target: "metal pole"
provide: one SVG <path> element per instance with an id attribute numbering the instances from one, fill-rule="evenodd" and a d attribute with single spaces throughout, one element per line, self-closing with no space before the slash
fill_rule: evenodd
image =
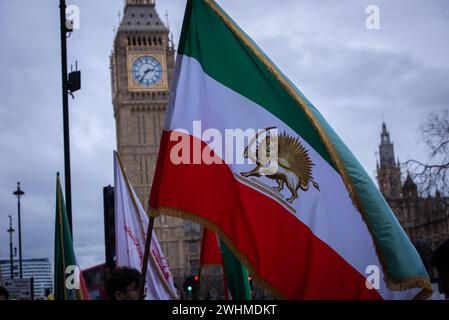
<path id="1" fill-rule="evenodd" d="M 18 222 L 19 242 L 19 261 L 20 279 L 23 279 L 22 258 L 22 246 L 21 227 L 21 220 L 20 201 L 20 197 L 24 195 L 25 193 L 21 190 L 20 186 L 20 182 L 17 182 L 17 189 L 13 194 L 17 196 L 18 200 Z"/>
<path id="2" fill-rule="evenodd" d="M 15 231 L 12 227 L 12 217 L 13 216 L 9 215 L 10 222 L 10 226 L 8 230 L 6 231 L 9 233 L 10 237 L 10 273 L 11 279 L 14 279 L 13 264 L 13 242 L 12 240 L 13 236 L 13 232 Z"/>
<path id="3" fill-rule="evenodd" d="M 70 144 L 69 130 L 68 87 L 67 54 L 67 32 L 68 30 L 66 24 L 66 0 L 60 0 L 60 16 L 61 38 L 61 56 L 62 78 L 62 88 L 63 110 L 64 145 L 65 173 L 65 195 L 67 215 L 72 238 L 73 240 L 72 219 L 72 209 L 71 186 Z"/>
<path id="4" fill-rule="evenodd" d="M 22 246 L 21 227 L 21 221 L 20 202 L 20 194 L 18 197 L 18 224 L 19 242 L 19 261 L 20 279 L 24 278 L 23 277 L 22 260 Z"/>
<path id="5" fill-rule="evenodd" d="M 150 215 L 146 238 L 146 241 L 144 255 L 142 266 L 141 278 L 139 286 L 139 300 L 143 300 L 144 298 L 144 290 L 146 281 L 146 277 L 148 265 L 148 262 L 152 237 L 154 222 L 154 217 Z"/>

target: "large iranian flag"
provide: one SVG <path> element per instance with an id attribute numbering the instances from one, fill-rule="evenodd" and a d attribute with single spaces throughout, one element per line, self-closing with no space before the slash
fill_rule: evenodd
<path id="1" fill-rule="evenodd" d="M 382 196 L 358 161 L 317 110 L 277 68 L 221 8 L 213 0 L 190 0 L 187 4 L 173 84 L 150 201 L 154 214 L 168 214 L 194 220 L 215 231 L 255 277 L 276 296 L 288 299 L 403 299 L 428 297 L 431 289 L 425 268 L 418 254 Z M 274 150 L 278 158 L 272 157 Z"/>

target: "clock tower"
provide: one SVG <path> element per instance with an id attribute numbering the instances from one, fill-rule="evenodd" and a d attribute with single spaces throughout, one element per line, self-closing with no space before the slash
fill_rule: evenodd
<path id="1" fill-rule="evenodd" d="M 110 59 L 112 90 L 112 99 L 116 123 L 117 149 L 120 154 L 126 173 L 143 206 L 147 210 L 150 191 L 157 160 L 166 107 L 168 100 L 170 84 L 172 80 L 175 60 L 175 49 L 169 38 L 169 29 L 161 20 L 156 10 L 155 0 L 126 0 L 123 17 L 118 28 L 114 42 L 114 46 Z M 155 220 L 154 230 L 168 261 L 178 287 L 187 275 L 195 273 L 198 263 L 201 237 L 199 227 L 182 220 L 170 217 L 162 216 Z"/>

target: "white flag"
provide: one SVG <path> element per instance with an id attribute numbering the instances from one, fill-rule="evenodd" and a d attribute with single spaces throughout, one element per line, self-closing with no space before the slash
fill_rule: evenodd
<path id="1" fill-rule="evenodd" d="M 124 172 L 117 154 L 115 154 L 114 159 L 115 186 L 114 190 L 115 202 L 115 221 L 116 243 L 116 263 L 118 267 L 124 266 L 134 268 L 141 272 L 144 254 L 146 235 L 149 219 Z M 169 270 L 168 263 L 162 252 L 155 234 L 153 232 L 152 237 L 151 246 L 146 277 L 145 300 L 160 300 L 179 299 L 174 283 L 172 275 Z"/>

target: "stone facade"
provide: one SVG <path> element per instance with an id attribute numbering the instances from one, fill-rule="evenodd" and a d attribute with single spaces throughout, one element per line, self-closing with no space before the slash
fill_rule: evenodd
<path id="1" fill-rule="evenodd" d="M 444 197 L 438 192 L 433 196 L 421 196 L 418 191 L 418 188 L 411 177 L 407 175 L 403 184 L 401 180 L 401 169 L 398 161 L 396 164 L 394 157 L 394 147 L 385 123 L 382 125 L 381 142 L 379 149 L 379 161 L 377 165 L 377 178 L 380 189 L 402 226 L 422 257 L 429 271 L 431 276 L 436 276 L 435 270 L 430 267 L 429 262 L 433 252 L 445 241 L 449 239 L 449 221 L 448 198 Z"/>
<path id="2" fill-rule="evenodd" d="M 150 191 L 157 160 L 160 140 L 164 121 L 164 116 L 169 94 L 169 87 L 172 80 L 175 61 L 175 49 L 170 37 L 170 32 L 168 28 L 161 20 L 156 10 L 155 0 L 126 0 L 123 17 L 115 37 L 113 50 L 110 59 L 112 91 L 112 100 L 116 122 L 117 148 L 122 160 L 127 175 L 143 206 L 147 210 Z M 167 258 L 177 286 L 181 288 L 184 277 L 197 273 L 200 252 L 201 230 L 199 226 L 183 220 L 165 216 L 155 219 L 154 229 L 163 251 Z M 153 61 L 162 72 L 155 71 L 151 64 L 145 65 L 145 59 Z M 147 70 L 139 75 L 139 62 L 144 59 L 143 67 Z M 143 80 L 147 74 L 151 76 L 146 84 Z"/>

